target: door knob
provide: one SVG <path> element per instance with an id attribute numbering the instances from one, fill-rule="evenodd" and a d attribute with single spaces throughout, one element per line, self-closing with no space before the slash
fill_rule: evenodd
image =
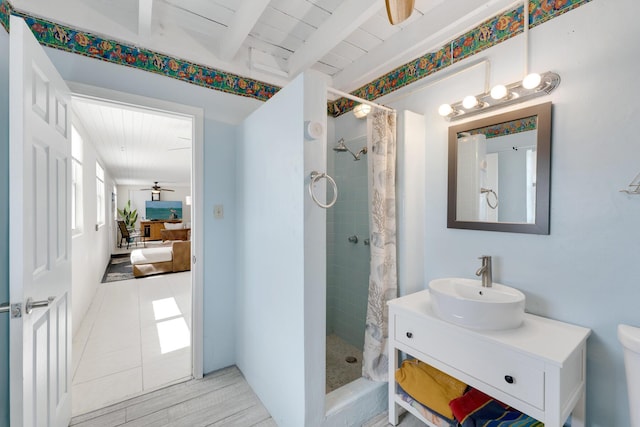
<path id="1" fill-rule="evenodd" d="M 29 314 L 34 310 L 32 309 L 37 308 L 48 307 L 50 303 L 54 301 L 56 297 L 50 297 L 46 300 L 38 301 L 33 301 L 33 299 L 32 298 L 28 298 L 26 303 L 25 306 L 25 311 L 28 315 Z"/>

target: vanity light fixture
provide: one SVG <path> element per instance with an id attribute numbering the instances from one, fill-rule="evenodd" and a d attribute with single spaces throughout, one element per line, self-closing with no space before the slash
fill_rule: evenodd
<path id="1" fill-rule="evenodd" d="M 478 100 L 475 96 L 471 95 L 467 96 L 463 99 L 462 104 L 465 109 L 471 109 L 478 106 Z"/>
<path id="2" fill-rule="evenodd" d="M 535 73 L 531 73 L 531 74 L 526 75 L 522 82 L 522 86 L 526 89 L 534 89 L 538 87 L 540 85 L 541 81 L 541 77 L 539 74 Z"/>
<path id="3" fill-rule="evenodd" d="M 557 73 L 551 72 L 540 74 L 533 73 L 528 75 L 521 81 L 515 82 L 508 85 L 497 85 L 491 91 L 475 96 L 470 95 L 466 97 L 461 101 L 451 104 L 442 104 L 438 110 L 439 114 L 449 121 L 453 121 L 523 102 L 551 93 L 560 84 L 560 77 Z"/>
<path id="4" fill-rule="evenodd" d="M 490 93 L 491 97 L 495 100 L 499 100 L 511 95 L 510 94 L 504 85 L 497 85 L 492 88 Z"/>
<path id="5" fill-rule="evenodd" d="M 453 108 L 448 104 L 443 104 L 439 107 L 438 111 L 441 116 L 448 116 L 454 112 Z"/>
<path id="6" fill-rule="evenodd" d="M 365 118 L 370 112 L 372 108 L 371 106 L 367 104 L 361 103 L 356 106 L 353 111 L 354 116 L 359 119 Z"/>

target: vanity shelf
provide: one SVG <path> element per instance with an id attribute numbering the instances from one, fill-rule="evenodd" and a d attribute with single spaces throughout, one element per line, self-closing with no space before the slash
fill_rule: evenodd
<path id="1" fill-rule="evenodd" d="M 389 301 L 389 422 L 396 426 L 398 422 L 398 406 L 403 407 L 431 427 L 437 427 L 425 419 L 397 395 L 394 378 L 399 362 L 399 351 L 404 352 L 440 370 L 544 423 L 548 427 L 562 427 L 567 418 L 572 414 L 572 427 L 585 427 L 586 340 L 590 333 L 589 329 L 525 313 L 523 325 L 516 329 L 497 331 L 477 331 L 453 325 L 438 318 L 432 310 L 429 291 L 426 290 Z"/>

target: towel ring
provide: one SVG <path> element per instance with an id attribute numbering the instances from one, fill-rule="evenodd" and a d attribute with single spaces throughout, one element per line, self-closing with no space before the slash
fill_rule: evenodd
<path id="1" fill-rule="evenodd" d="M 332 207 L 337 202 L 338 192 L 337 185 L 334 179 L 329 176 L 328 174 L 315 171 L 312 171 L 310 175 L 310 180 L 308 188 L 310 196 L 315 203 L 320 207 L 326 209 Z M 332 185 L 333 189 L 333 198 L 329 203 L 325 204 L 322 203 L 318 200 L 313 192 L 313 185 L 322 178 L 325 178 Z"/>
<path id="2" fill-rule="evenodd" d="M 487 193 L 486 200 L 488 206 L 492 209 L 496 209 L 498 205 L 498 197 L 494 190 L 485 188 L 481 188 L 480 192 L 483 194 Z M 489 197 L 490 194 L 493 194 L 495 201 L 493 204 L 490 202 Z"/>

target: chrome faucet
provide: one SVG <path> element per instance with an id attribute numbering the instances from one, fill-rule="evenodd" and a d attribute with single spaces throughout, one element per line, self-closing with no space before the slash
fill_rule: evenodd
<path id="1" fill-rule="evenodd" d="M 492 265 L 491 256 L 484 255 L 478 258 L 482 260 L 482 266 L 475 272 L 476 276 L 482 276 L 482 287 L 492 287 Z"/>

